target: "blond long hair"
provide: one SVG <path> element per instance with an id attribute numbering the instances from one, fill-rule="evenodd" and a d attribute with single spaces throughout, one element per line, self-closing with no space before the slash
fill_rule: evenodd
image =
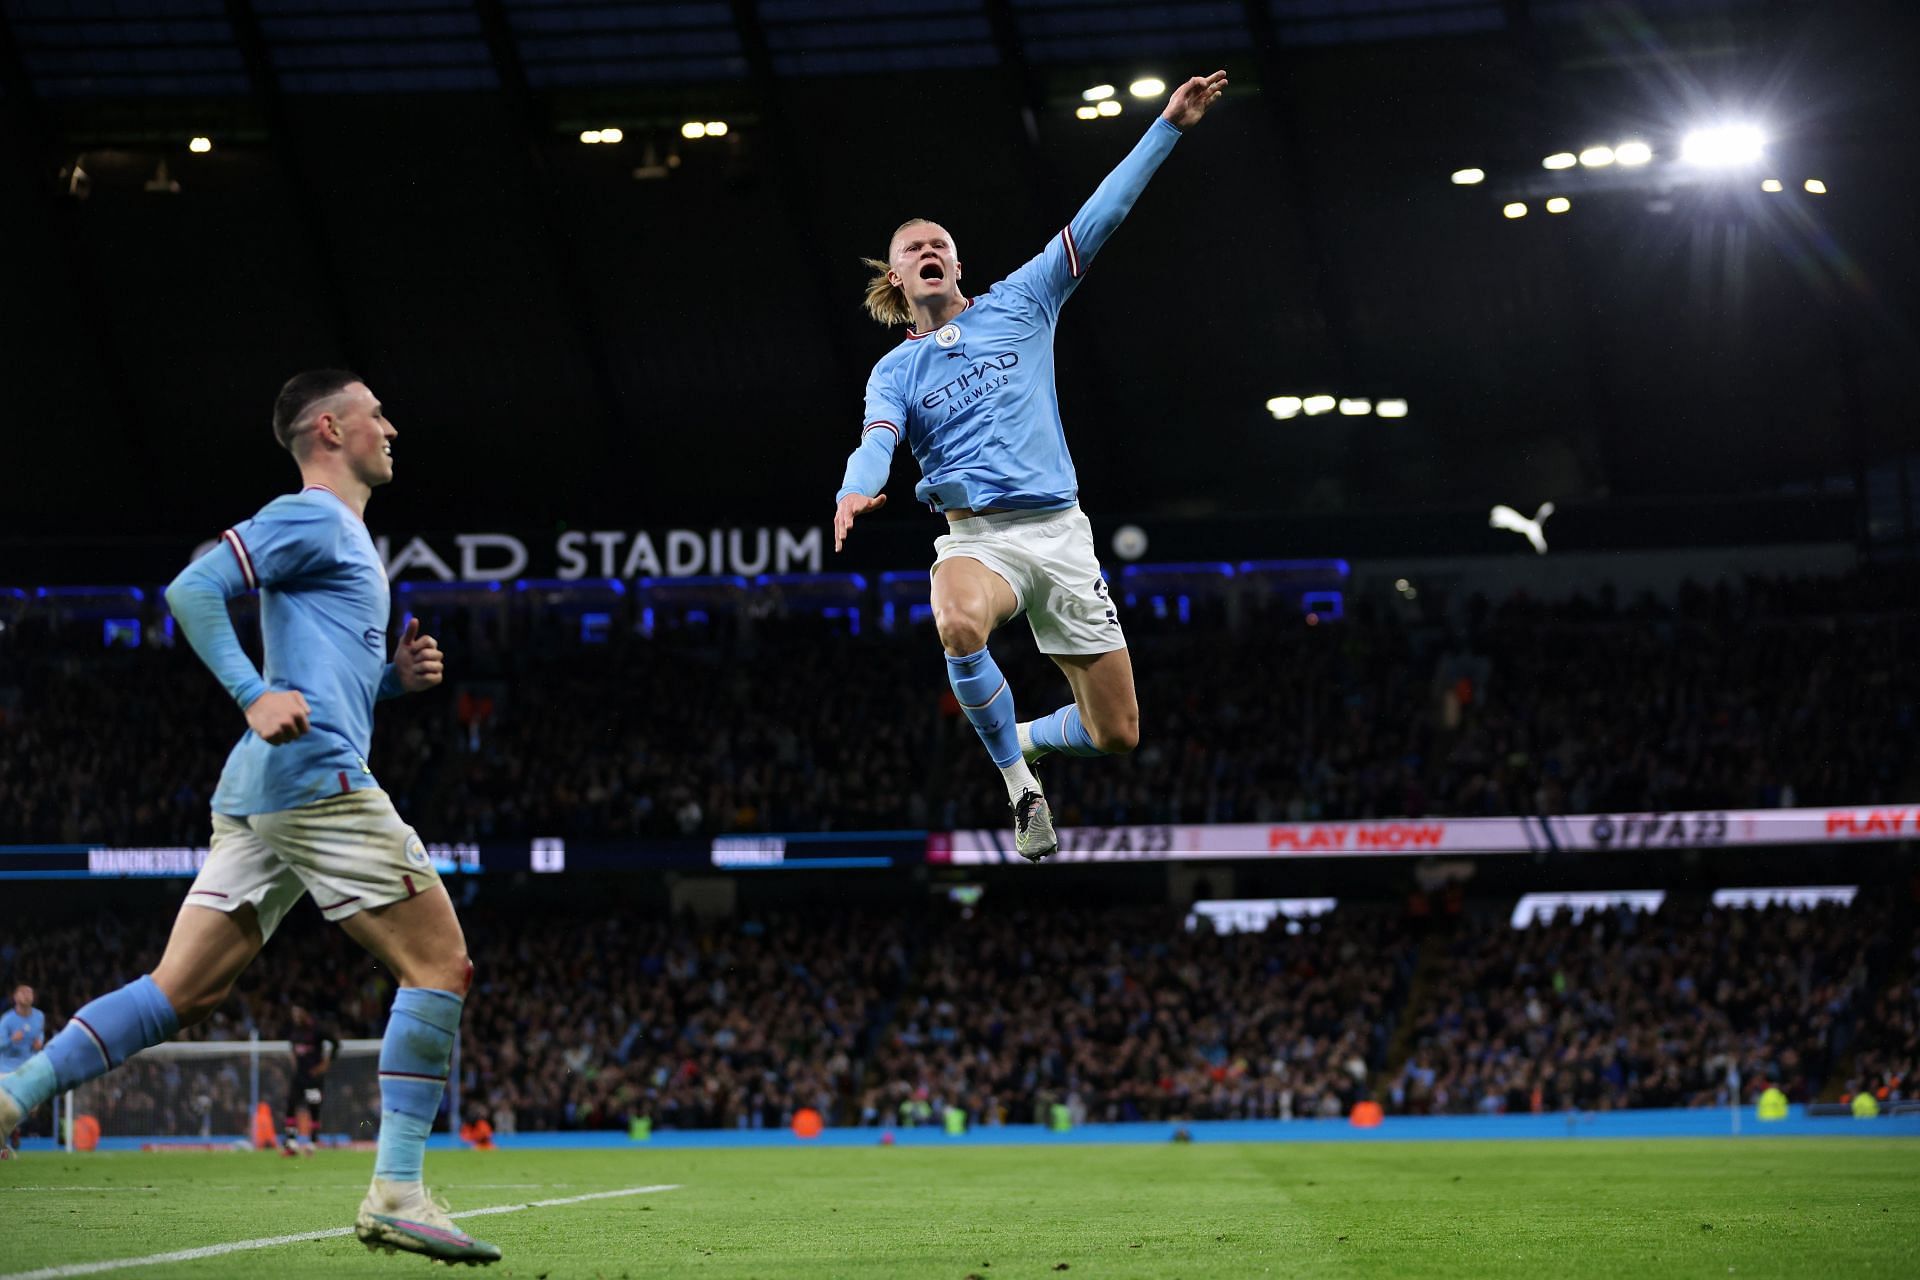
<path id="1" fill-rule="evenodd" d="M 892 270 L 889 262 L 863 257 L 862 263 L 874 273 L 867 282 L 863 303 L 866 311 L 876 322 L 889 327 L 908 325 L 913 317 L 903 289 L 890 281 Z M 927 218 L 910 218 L 898 226 L 889 238 L 889 242 L 907 228 L 919 224 L 940 225 Z"/>

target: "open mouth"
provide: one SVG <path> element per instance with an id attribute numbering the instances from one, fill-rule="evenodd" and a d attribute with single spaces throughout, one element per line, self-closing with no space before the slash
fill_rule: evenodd
<path id="1" fill-rule="evenodd" d="M 927 261 L 922 264 L 919 270 L 919 278 L 924 281 L 943 281 L 945 277 L 944 269 L 941 264 L 936 261 Z"/>

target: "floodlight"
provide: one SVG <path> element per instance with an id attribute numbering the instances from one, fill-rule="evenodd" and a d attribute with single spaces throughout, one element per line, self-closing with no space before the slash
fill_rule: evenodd
<path id="1" fill-rule="evenodd" d="M 1553 197 L 1546 202 L 1545 207 L 1550 214 L 1561 214 L 1569 211 L 1571 204 L 1570 199 L 1563 197 Z"/>
<path id="2" fill-rule="evenodd" d="M 1704 167 L 1731 167 L 1755 163 L 1761 158 L 1766 141 L 1763 133 L 1756 125 L 1736 124 L 1697 129 L 1686 134 L 1682 141 L 1681 158 L 1687 163 Z"/>
<path id="3" fill-rule="evenodd" d="M 1612 147 L 1602 145 L 1585 148 L 1578 156 L 1580 164 L 1587 167 L 1605 167 L 1615 163 L 1616 155 Z"/>
<path id="4" fill-rule="evenodd" d="M 583 144 L 599 144 L 602 140 L 601 130 L 586 130 L 579 133 L 579 141 Z"/>
<path id="5" fill-rule="evenodd" d="M 1307 397 L 1303 400 L 1303 409 L 1310 416 L 1318 416 L 1333 410 L 1336 406 L 1336 399 L 1331 395 L 1321 394 Z"/>
<path id="6" fill-rule="evenodd" d="M 1156 77 L 1146 77 L 1133 81 L 1129 86 L 1129 93 L 1136 98 L 1151 98 L 1156 97 L 1166 92 L 1166 86 L 1163 80 Z"/>
<path id="7" fill-rule="evenodd" d="M 188 142 L 190 152 L 197 154 L 204 154 L 212 151 L 212 144 L 210 138 L 203 136 L 195 136 Z"/>
<path id="8" fill-rule="evenodd" d="M 1822 180 L 1809 178 L 1805 181 L 1804 188 L 1809 194 L 1822 195 L 1827 194 L 1827 186 Z"/>
<path id="9" fill-rule="evenodd" d="M 1615 162 L 1623 166 L 1639 166 L 1650 162 L 1653 157 L 1652 149 L 1646 142 L 1638 140 L 1621 142 L 1614 149 Z"/>
<path id="10" fill-rule="evenodd" d="M 1779 180 L 1774 178 L 1769 178 L 1762 181 L 1761 188 L 1764 192 L 1777 193 L 1784 191 L 1783 183 Z"/>
<path id="11" fill-rule="evenodd" d="M 1082 105 L 1076 108 L 1075 114 L 1078 119 L 1085 121 L 1097 120 L 1099 116 L 1097 109 L 1091 105 Z"/>
<path id="12" fill-rule="evenodd" d="M 1511 202 L 1504 206 L 1503 211 L 1504 216 L 1509 219 L 1518 219 L 1526 216 L 1528 208 L 1524 202 Z"/>
<path id="13" fill-rule="evenodd" d="M 681 137 L 691 140 L 706 137 L 707 129 L 704 122 L 690 121 L 681 126 Z"/>
<path id="14" fill-rule="evenodd" d="M 1096 102 L 1112 98 L 1116 92 L 1115 86 L 1103 83 L 1089 88 L 1083 91 L 1083 100 L 1090 102 Z"/>
<path id="15" fill-rule="evenodd" d="M 1573 167 L 1577 162 L 1577 157 L 1571 152 L 1560 152 L 1546 157 L 1542 162 L 1543 167 L 1549 170 L 1563 170 Z"/>
<path id="16" fill-rule="evenodd" d="M 600 132 L 600 141 L 605 144 L 616 144 L 624 141 L 624 133 L 620 128 L 604 128 Z"/>
<path id="17" fill-rule="evenodd" d="M 1451 182 L 1457 185 L 1475 185 L 1484 181 L 1485 177 L 1484 170 L 1477 168 L 1466 168 L 1454 171 L 1451 175 Z"/>
<path id="18" fill-rule="evenodd" d="M 1303 406 L 1302 398 L 1295 396 L 1279 396 L 1268 400 L 1265 407 L 1275 419 L 1289 419 L 1298 415 Z"/>
<path id="19" fill-rule="evenodd" d="M 1338 403 L 1339 412 L 1344 416 L 1365 416 L 1371 414 L 1373 410 L 1372 402 L 1364 398 L 1342 398 Z"/>
<path id="20" fill-rule="evenodd" d="M 707 137 L 719 137 L 726 136 L 730 127 L 726 121 L 708 121 L 705 125 Z"/>
<path id="21" fill-rule="evenodd" d="M 1115 100 L 1104 100 L 1097 104 L 1096 110 L 1098 115 L 1102 117 L 1110 117 L 1119 115 L 1122 109 L 1121 104 Z"/>
<path id="22" fill-rule="evenodd" d="M 1384 418 L 1405 418 L 1408 414 L 1408 402 L 1404 399 L 1384 399 L 1377 402 L 1375 409 L 1377 416 Z"/>

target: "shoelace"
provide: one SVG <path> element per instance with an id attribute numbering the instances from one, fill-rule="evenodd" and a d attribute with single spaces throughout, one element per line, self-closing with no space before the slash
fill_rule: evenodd
<path id="1" fill-rule="evenodd" d="M 1024 791 L 1015 807 L 1016 822 L 1019 829 L 1024 832 L 1031 824 L 1032 817 L 1040 799 L 1039 795 L 1031 791 Z"/>

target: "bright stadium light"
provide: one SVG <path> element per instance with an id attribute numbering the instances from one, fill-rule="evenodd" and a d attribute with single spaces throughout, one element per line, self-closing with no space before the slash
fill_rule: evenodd
<path id="1" fill-rule="evenodd" d="M 1503 207 L 1503 215 L 1508 219 L 1512 220 L 1526 217 L 1528 210 L 1527 204 L 1521 202 L 1511 202 Z"/>
<path id="2" fill-rule="evenodd" d="M 1482 183 L 1485 178 L 1484 170 L 1477 168 L 1465 168 L 1452 172 L 1451 177 L 1452 183 L 1456 185 L 1476 185 Z"/>
<path id="3" fill-rule="evenodd" d="M 1623 166 L 1639 166 L 1650 162 L 1653 157 L 1652 149 L 1645 141 L 1632 140 L 1619 143 L 1614 149 L 1615 162 Z"/>
<path id="4" fill-rule="evenodd" d="M 1143 77 L 1132 82 L 1129 86 L 1129 93 L 1136 98 L 1151 98 L 1156 97 L 1166 92 L 1166 86 L 1164 81 L 1156 77 Z"/>
<path id="5" fill-rule="evenodd" d="M 1076 108 L 1075 114 L 1078 119 L 1085 121 L 1097 120 L 1099 116 L 1097 109 L 1092 105 L 1082 105 Z"/>
<path id="6" fill-rule="evenodd" d="M 1368 398 L 1342 398 L 1337 405 L 1342 416 L 1367 416 L 1373 412 L 1373 404 Z"/>
<path id="7" fill-rule="evenodd" d="M 1773 178 L 1769 178 L 1762 181 L 1761 188 L 1764 192 L 1773 193 L 1778 193 L 1784 190 L 1783 184 L 1779 179 Z"/>
<path id="8" fill-rule="evenodd" d="M 724 121 L 708 121 L 705 125 L 707 137 L 719 137 L 726 136 L 729 131 L 729 124 Z"/>
<path id="9" fill-rule="evenodd" d="M 1734 167 L 1755 163 L 1761 159 L 1766 139 L 1758 126 L 1740 124 L 1710 127 L 1693 130 L 1682 139 L 1681 158 L 1686 163 L 1702 167 Z"/>
<path id="10" fill-rule="evenodd" d="M 1405 418 L 1408 414 L 1408 402 L 1404 399 L 1395 398 L 1381 400 L 1376 403 L 1375 410 L 1377 416 L 1384 418 Z"/>
<path id="11" fill-rule="evenodd" d="M 707 132 L 707 127 L 704 122 L 690 121 L 681 126 L 681 137 L 691 140 L 698 139 L 705 137 Z"/>
<path id="12" fill-rule="evenodd" d="M 1563 170 L 1573 167 L 1577 162 L 1577 157 L 1571 152 L 1559 152 L 1544 158 L 1542 162 L 1543 167 L 1549 170 Z"/>
<path id="13" fill-rule="evenodd" d="M 1303 400 L 1303 408 L 1308 416 L 1317 416 L 1332 411 L 1336 406 L 1336 398 L 1331 395 L 1321 394 L 1307 397 Z"/>
<path id="14" fill-rule="evenodd" d="M 605 144 L 616 144 L 624 141 L 624 133 L 620 128 L 604 128 L 600 132 L 600 141 Z"/>
<path id="15" fill-rule="evenodd" d="M 1278 420 L 1291 419 L 1299 414 L 1303 406 L 1302 398 L 1295 396 L 1278 396 L 1268 400 L 1265 406 L 1271 415 Z"/>
<path id="16" fill-rule="evenodd" d="M 1548 200 L 1545 205 L 1546 210 L 1552 214 L 1560 214 L 1568 212 L 1571 206 L 1570 198 L 1562 197 L 1553 197 Z"/>
<path id="17" fill-rule="evenodd" d="M 1083 90 L 1082 99 L 1087 102 L 1098 102 L 1114 97 L 1116 92 L 1115 85 L 1102 83 Z"/>
<path id="18" fill-rule="evenodd" d="M 1826 185 L 1822 180 L 1809 178 L 1805 181 L 1804 188 L 1809 194 L 1820 195 L 1828 194 Z"/>
<path id="19" fill-rule="evenodd" d="M 1096 110 L 1098 115 L 1102 117 L 1112 117 L 1121 114 L 1122 106 L 1117 100 L 1106 100 L 1097 104 Z"/>
<path id="20" fill-rule="evenodd" d="M 209 137 L 202 136 L 195 136 L 188 142 L 190 152 L 197 154 L 206 154 L 212 150 L 212 143 Z"/>
<path id="21" fill-rule="evenodd" d="M 579 135 L 579 141 L 583 144 L 599 144 L 602 140 L 601 130 L 584 130 Z"/>
<path id="22" fill-rule="evenodd" d="M 1606 167 L 1615 163 L 1616 155 L 1613 148 L 1603 145 L 1587 147 L 1578 156 L 1580 164 L 1586 167 Z"/>

